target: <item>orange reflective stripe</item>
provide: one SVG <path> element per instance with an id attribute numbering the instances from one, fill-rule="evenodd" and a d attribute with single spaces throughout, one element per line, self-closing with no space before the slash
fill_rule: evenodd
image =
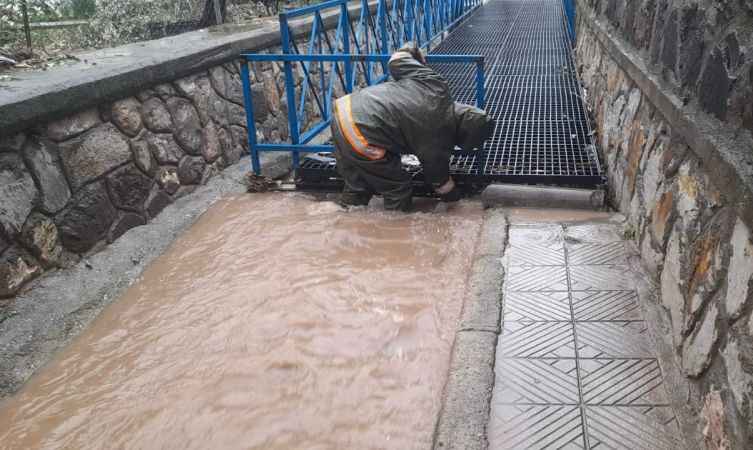
<path id="1" fill-rule="evenodd" d="M 336 105 L 336 113 L 339 126 L 349 144 L 350 144 L 354 151 L 370 160 L 376 160 L 381 159 L 386 155 L 386 150 L 382 148 L 370 145 L 358 128 L 353 118 L 351 103 L 351 96 L 348 95 L 337 100 Z"/>

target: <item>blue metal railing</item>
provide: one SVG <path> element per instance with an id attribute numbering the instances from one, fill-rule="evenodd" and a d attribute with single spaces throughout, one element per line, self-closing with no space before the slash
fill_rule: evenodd
<path id="1" fill-rule="evenodd" d="M 261 173 L 260 152 L 277 151 L 292 152 L 295 167 L 297 167 L 300 153 L 320 152 L 325 153 L 334 151 L 333 145 L 309 144 L 310 141 L 328 127 L 332 118 L 332 111 L 330 106 L 325 107 L 321 122 L 302 136 L 296 136 L 291 133 L 291 143 L 265 144 L 257 142 L 250 77 L 249 62 L 275 62 L 309 64 L 314 63 L 331 65 L 330 73 L 335 72 L 339 63 L 371 63 L 386 64 L 391 55 L 373 54 L 368 55 L 348 54 L 273 55 L 267 54 L 244 54 L 241 69 L 248 133 L 248 143 L 251 156 L 252 170 L 257 174 Z M 452 63 L 465 64 L 474 64 L 476 68 L 476 102 L 478 107 L 483 108 L 485 99 L 484 57 L 479 55 L 429 55 L 426 60 L 430 64 Z M 331 84 L 335 80 L 331 79 L 320 87 L 330 94 L 325 100 L 328 105 L 334 100 L 332 96 L 333 90 Z M 290 113 L 298 115 L 294 95 L 292 103 L 288 103 L 289 118 L 292 122 Z M 289 75 L 286 71 L 286 86 L 295 86 L 291 69 Z M 348 94 L 353 91 L 345 89 Z"/>
<path id="2" fill-rule="evenodd" d="M 576 10 L 575 1 L 577 0 L 563 0 L 563 4 L 570 38 L 574 44 L 576 36 L 575 27 Z"/>
<path id="3" fill-rule="evenodd" d="M 308 143 L 328 128 L 331 117 L 331 105 L 338 85 L 344 93 L 352 93 L 356 84 L 361 87 L 381 83 L 387 79 L 387 61 L 391 53 L 410 40 L 427 50 L 434 39 L 453 28 L 481 4 L 483 0 L 359 0 L 353 3 L 346 0 L 329 0 L 318 4 L 286 11 L 279 15 L 282 55 L 241 55 L 245 59 L 243 78 L 249 134 L 249 145 L 253 158 L 254 170 L 258 173 L 258 151 L 281 151 L 279 146 L 287 146 L 293 153 L 293 166 L 298 167 L 299 153 L 325 151 Z M 248 66 L 249 61 L 283 62 L 290 144 L 257 144 L 256 140 Z M 310 29 L 305 32 L 305 44 L 299 45 L 301 37 L 292 21 L 302 18 L 310 19 Z M 445 57 L 441 62 L 468 62 L 483 65 L 483 60 L 462 57 L 450 60 Z M 298 63 L 302 78 L 299 88 L 293 71 Z M 315 102 L 313 115 L 306 107 Z M 335 20 L 334 26 L 326 26 L 325 22 Z M 483 80 L 483 68 L 479 75 Z"/>

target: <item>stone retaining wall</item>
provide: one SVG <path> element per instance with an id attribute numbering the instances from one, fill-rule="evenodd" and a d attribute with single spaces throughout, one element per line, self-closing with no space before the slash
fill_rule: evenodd
<path id="1" fill-rule="evenodd" d="M 753 47 L 753 8 L 747 2 L 642 0 L 630 2 L 579 0 L 577 57 L 609 179 L 609 196 L 614 206 L 627 215 L 631 227 L 626 231 L 641 249 L 642 257 L 660 292 L 660 305 L 665 322 L 657 325 L 668 351 L 663 367 L 670 377 L 679 368 L 672 393 L 689 444 L 704 442 L 708 448 L 740 449 L 753 447 L 753 204 L 751 194 L 753 155 L 753 65 L 748 54 Z"/>
<path id="2" fill-rule="evenodd" d="M 105 67 L 94 80 L 83 70 L 80 80 L 69 80 L 76 68 L 66 68 L 58 78 L 50 76 L 51 87 L 34 88 L 38 73 L 0 90 L 0 113 L 3 128 L 0 134 L 0 299 L 14 296 L 24 284 L 49 269 L 68 266 L 117 239 L 129 229 L 145 224 L 175 199 L 188 194 L 224 168 L 237 162 L 248 148 L 246 120 L 238 58 L 242 50 L 279 53 L 279 33 L 275 27 L 236 36 L 220 35 L 215 44 L 197 38 L 208 37 L 204 31 L 126 47 L 123 54 L 138 52 L 146 57 L 156 51 L 164 61 L 151 65 L 138 60 L 144 66 L 134 71 L 126 61 L 117 61 L 117 70 Z M 260 63 L 252 66 L 252 91 L 258 139 L 276 144 L 288 139 L 287 108 L 281 64 Z M 313 101 L 306 104 L 308 115 L 302 129 L 320 117 Z M 310 22 L 296 21 L 293 32 L 301 37 L 310 27 Z M 297 95 L 300 95 L 303 70 L 296 64 Z M 187 51 L 183 42 L 200 42 L 205 47 Z M 325 26 L 333 27 L 335 14 L 324 14 Z M 89 56 L 105 60 L 112 49 Z M 352 18 L 357 18 L 361 7 L 351 7 Z M 172 74 L 188 74 L 156 83 Z M 313 64 L 310 70 L 316 81 L 317 69 Z"/>

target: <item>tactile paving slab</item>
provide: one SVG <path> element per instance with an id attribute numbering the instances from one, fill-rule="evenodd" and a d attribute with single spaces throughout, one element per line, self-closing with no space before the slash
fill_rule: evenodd
<path id="1" fill-rule="evenodd" d="M 680 449 L 679 428 L 664 386 L 661 368 L 656 358 L 638 302 L 633 275 L 626 264 L 629 247 L 620 239 L 619 226 L 601 224 L 570 227 L 546 225 L 512 226 L 505 258 L 506 276 L 504 287 L 502 331 L 498 341 L 494 388 L 488 434 L 491 449 L 575 448 L 580 449 Z"/>

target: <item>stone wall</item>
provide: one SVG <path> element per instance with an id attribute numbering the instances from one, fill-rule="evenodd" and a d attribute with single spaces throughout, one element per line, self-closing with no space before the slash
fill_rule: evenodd
<path id="1" fill-rule="evenodd" d="M 223 168 L 238 162 L 247 145 L 246 123 L 241 86 L 236 64 L 229 63 L 168 84 L 161 84 L 130 97 L 91 108 L 4 139 L 0 144 L 0 195 L 3 199 L 0 220 L 0 297 L 12 296 L 26 282 L 48 269 L 73 264 L 82 256 L 117 238 L 131 228 L 145 224 L 176 198 L 187 194 Z M 278 142 L 286 137 L 287 127 L 280 100 L 279 79 L 271 67 L 258 74 L 253 90 L 260 137 Z"/>
<path id="2" fill-rule="evenodd" d="M 39 107 L 39 95 L 0 105 L 0 114 L 6 127 L 0 135 L 0 299 L 12 297 L 28 282 L 47 270 L 72 265 L 116 239 L 130 229 L 145 224 L 175 199 L 188 194 L 224 168 L 237 162 L 248 149 L 246 118 L 237 50 L 227 49 L 230 38 L 222 36 L 219 44 L 210 50 L 216 54 L 218 48 L 228 55 L 222 63 L 206 68 L 206 52 L 196 49 L 187 62 L 169 59 L 163 64 L 167 76 L 174 67 L 191 74 L 154 85 L 138 81 L 161 69 L 149 66 L 143 71 L 121 81 L 126 97 L 111 92 L 106 100 L 91 102 L 111 84 L 93 84 L 85 78 L 80 94 L 67 94 L 63 88 L 49 94 L 54 96 L 49 108 Z M 287 108 L 281 63 L 253 63 L 251 69 L 252 93 L 258 140 L 278 144 L 288 139 Z M 279 31 L 260 30 L 255 36 L 237 38 L 254 51 L 279 53 Z M 181 40 L 168 39 L 145 44 L 164 54 L 174 46 L 180 52 Z M 321 117 L 309 94 L 303 130 Z M 44 120 L 53 108 L 65 110 L 66 95 L 75 100 L 66 115 L 51 121 Z M 304 69 L 295 64 L 296 98 L 300 96 Z M 30 122 L 36 113 L 42 123 L 8 134 L 14 126 Z M 293 28 L 303 45 L 308 24 L 299 21 Z M 320 76 L 317 64 L 308 68 L 315 84 Z M 336 13 L 324 17 L 325 27 L 335 25 Z M 361 7 L 350 7 L 355 20 Z M 21 116 L 15 124 L 11 116 L 15 111 Z M 363 84 L 363 75 L 358 71 L 356 81 Z M 335 96 L 344 92 L 336 83 Z M 78 84 L 69 89 L 74 91 L 82 87 Z M 191 42 L 190 33 L 182 37 Z M 78 105 L 88 106 L 76 111 Z"/>
<path id="3" fill-rule="evenodd" d="M 614 206 L 627 215 L 630 225 L 626 232 L 634 238 L 660 295 L 657 307 L 663 322 L 656 325 L 667 352 L 662 365 L 668 376 L 679 374 L 671 393 L 689 444 L 704 442 L 708 448 L 753 448 L 753 209 L 751 198 L 751 167 L 753 163 L 753 101 L 753 66 L 746 53 L 753 49 L 753 7 L 746 1 L 683 1 L 649 0 L 628 2 L 580 0 L 578 11 L 577 59 L 609 178 L 609 196 Z"/>

